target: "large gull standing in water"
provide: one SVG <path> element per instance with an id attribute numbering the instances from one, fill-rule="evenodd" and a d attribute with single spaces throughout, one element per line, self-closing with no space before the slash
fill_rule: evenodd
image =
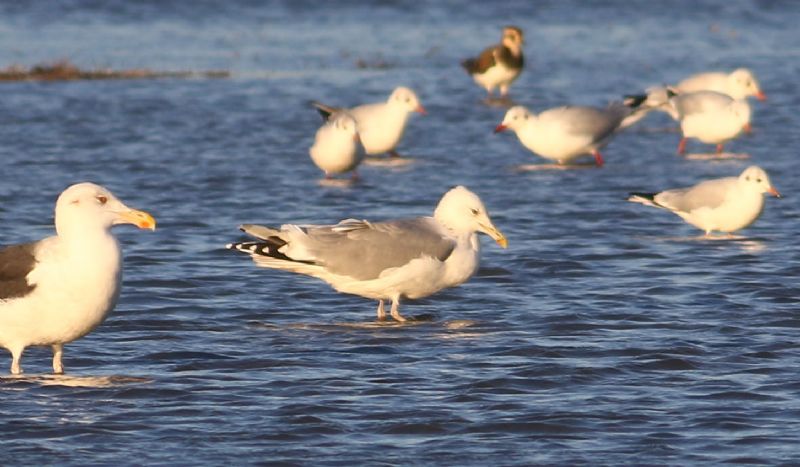
<path id="1" fill-rule="evenodd" d="M 147 213 L 128 208 L 106 188 L 90 183 L 80 183 L 67 188 L 58 198 L 55 210 L 55 224 L 57 235 L 31 243 L 10 246 L 0 250 L 0 345 L 12 353 L 11 374 L 21 374 L 20 360 L 23 350 L 29 346 L 51 346 L 53 351 L 53 371 L 58 374 L 63 373 L 62 355 L 63 345 L 84 336 L 100 324 L 115 305 L 120 292 L 122 259 L 120 246 L 110 230 L 115 224 L 132 224 L 144 229 L 155 229 L 155 220 Z"/>
<path id="2" fill-rule="evenodd" d="M 504 248 L 508 245 L 506 238 L 493 224 L 479 197 L 461 185 L 447 192 L 440 201 L 432 217 L 422 217 L 381 222 L 347 219 L 335 225 L 284 225 L 280 229 L 248 224 L 241 226 L 241 230 L 259 239 L 255 241 L 231 243 L 226 247 L 250 254 L 258 266 L 285 270 L 316 277 L 325 281 L 338 291 L 379 300 L 377 315 L 379 321 L 386 320 L 384 300 L 392 300 L 391 315 L 398 323 L 406 320 L 398 313 L 401 298 L 415 299 L 428 296 L 445 288 L 457 286 L 469 279 L 478 268 L 480 245 L 476 232 L 484 232 Z"/>

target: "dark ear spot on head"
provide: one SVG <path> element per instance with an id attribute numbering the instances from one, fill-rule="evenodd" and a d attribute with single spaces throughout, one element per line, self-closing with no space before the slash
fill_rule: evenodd
<path id="1" fill-rule="evenodd" d="M 745 177 L 746 181 L 750 181 L 750 176 L 747 176 Z"/>

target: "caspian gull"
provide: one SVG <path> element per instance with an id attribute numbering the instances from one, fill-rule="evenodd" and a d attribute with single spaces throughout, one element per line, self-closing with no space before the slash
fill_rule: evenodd
<path id="1" fill-rule="evenodd" d="M 29 346 L 51 346 L 53 351 L 53 371 L 58 374 L 63 373 L 62 355 L 63 345 L 84 336 L 100 324 L 115 305 L 120 291 L 122 259 L 120 246 L 109 230 L 116 224 L 132 224 L 144 229 L 155 229 L 155 221 L 148 213 L 128 208 L 106 188 L 90 183 L 80 183 L 67 188 L 57 199 L 55 211 L 55 224 L 57 235 L 36 242 L 10 246 L 0 250 L 0 346 L 9 350 L 12 355 L 11 374 L 21 374 L 20 360 L 24 349 Z"/>
<path id="2" fill-rule="evenodd" d="M 729 177 L 704 181 L 692 187 L 668 190 L 657 193 L 631 193 L 628 200 L 674 212 L 688 223 L 704 231 L 707 236 L 713 231 L 731 233 L 749 226 L 760 216 L 764 206 L 764 193 L 780 198 L 780 194 L 772 185 L 766 172 L 758 166 L 750 166 L 737 177 Z"/>
<path id="3" fill-rule="evenodd" d="M 311 103 L 320 113 L 326 119 L 339 110 L 346 110 L 357 122 L 361 141 L 368 155 L 373 155 L 387 153 L 395 157 L 399 156 L 395 149 L 403 136 L 410 113 L 415 112 L 426 114 L 425 110 L 414 91 L 406 87 L 397 87 L 385 102 L 361 105 L 350 109 L 342 109 L 333 107 L 317 102 Z"/>
<path id="4" fill-rule="evenodd" d="M 480 247 L 476 232 L 484 232 L 505 249 L 508 241 L 493 224 L 480 198 L 464 187 L 459 186 L 447 192 L 438 204 L 433 216 L 381 222 L 347 219 L 335 225 L 285 225 L 278 229 L 251 224 L 240 226 L 241 230 L 259 239 L 258 241 L 230 243 L 227 248 L 249 253 L 258 266 L 285 270 L 316 277 L 325 281 L 338 291 L 378 300 L 377 318 L 381 321 L 385 320 L 384 300 L 392 300 L 391 315 L 398 322 L 406 321 L 399 313 L 400 300 L 426 297 L 445 288 L 457 286 L 469 279 L 478 268 Z"/>
<path id="5" fill-rule="evenodd" d="M 475 82 L 486 89 L 487 93 L 491 96 L 495 88 L 499 86 L 500 96 L 505 97 L 508 93 L 509 87 L 518 77 L 521 73 L 524 65 L 522 46 L 524 42 L 524 35 L 520 28 L 512 26 L 507 26 L 503 30 L 501 43 L 487 48 L 477 57 L 464 60 L 461 65 L 473 78 Z"/>

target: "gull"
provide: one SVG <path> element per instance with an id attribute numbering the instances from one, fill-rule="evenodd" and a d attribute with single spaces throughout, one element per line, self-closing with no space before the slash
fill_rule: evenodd
<path id="1" fill-rule="evenodd" d="M 490 97 L 497 86 L 503 98 L 507 95 L 509 87 L 518 77 L 521 73 L 524 65 L 522 46 L 524 42 L 524 36 L 520 27 L 508 26 L 503 29 L 501 43 L 487 48 L 476 58 L 470 58 L 461 62 L 462 67 L 468 72 L 479 85 L 485 88 Z"/>
<path id="2" fill-rule="evenodd" d="M 356 120 L 361 141 L 367 154 L 372 155 L 387 153 L 395 157 L 399 156 L 395 148 L 399 143 L 404 133 L 410 113 L 415 112 L 427 114 L 413 90 L 402 86 L 395 89 L 386 102 L 361 105 L 350 109 L 340 109 L 317 102 L 311 103 L 326 120 L 338 110 L 344 110 Z"/>
<path id="3" fill-rule="evenodd" d="M 682 135 L 678 148 L 678 154 L 685 154 L 687 138 L 695 138 L 706 144 L 716 144 L 716 153 L 721 154 L 727 141 L 737 137 L 743 131 L 748 131 L 750 127 L 751 108 L 745 99 L 734 99 L 727 95 L 713 91 L 698 91 L 680 94 L 669 93 L 669 106 L 667 110 L 680 124 Z"/>
<path id="4" fill-rule="evenodd" d="M 749 226 L 760 216 L 764 206 L 764 192 L 780 199 L 780 194 L 772 185 L 766 172 L 758 166 L 750 166 L 737 177 L 730 177 L 708 180 L 687 188 L 673 189 L 655 193 L 631 193 L 627 201 L 635 202 L 672 211 L 690 224 L 704 231 L 707 237 L 713 231 L 731 233 Z"/>
<path id="5" fill-rule="evenodd" d="M 627 105 L 617 102 L 605 108 L 599 108 L 584 106 L 568 106 L 558 107 L 543 111 L 537 115 L 522 106 L 514 106 L 508 110 L 502 122 L 495 129 L 495 133 L 510 129 L 514 131 L 523 146 L 545 159 L 556 161 L 560 164 L 566 164 L 583 155 L 593 155 L 598 167 L 603 165 L 604 161 L 599 149 L 609 142 L 624 120 L 634 109 Z"/>
<path id="6" fill-rule="evenodd" d="M 330 179 L 333 174 L 345 173 L 352 171 L 352 179 L 358 178 L 357 169 L 364 156 L 361 146 L 356 122 L 354 118 L 345 112 L 335 112 L 316 132 L 314 143 L 309 151 L 311 158 L 315 165 L 325 172 L 325 178 Z"/>
<path id="7" fill-rule="evenodd" d="M 109 230 L 116 224 L 132 224 L 144 229 L 155 230 L 155 219 L 146 212 L 130 209 L 104 187 L 90 183 L 81 183 L 68 187 L 58 198 L 55 209 L 55 221 L 56 235 L 35 242 L 10 246 L 0 249 L 0 346 L 9 350 L 12 356 L 11 374 L 21 374 L 20 360 L 24 349 L 29 346 L 50 346 L 53 351 L 53 371 L 58 375 L 65 371 L 62 363 L 63 345 L 87 334 L 100 324 L 114 307 L 119 296 L 122 271 L 122 256 L 120 246 Z"/>
<path id="8" fill-rule="evenodd" d="M 279 229 L 258 225 L 244 224 L 239 229 L 260 240 L 227 244 L 227 248 L 248 253 L 258 266 L 289 271 L 322 279 L 338 291 L 378 300 L 377 318 L 380 322 L 386 319 L 384 300 L 391 300 L 391 316 L 398 322 L 406 321 L 399 313 L 400 299 L 415 299 L 428 296 L 446 288 L 457 286 L 469 279 L 478 268 L 480 247 L 477 231 L 488 235 L 504 248 L 508 245 L 506 238 L 493 224 L 480 198 L 465 187 L 459 186 L 448 191 L 439 202 L 432 217 L 425 217 L 377 222 L 364 220 L 346 219 L 335 225 L 284 225 Z"/>
<path id="9" fill-rule="evenodd" d="M 700 91 L 714 91 L 728 95 L 732 98 L 737 100 L 746 98 L 752 96 L 761 101 L 766 101 L 766 94 L 762 91 L 758 82 L 753 73 L 748 69 L 744 68 L 740 68 L 730 73 L 718 72 L 708 72 L 696 74 L 683 80 L 673 87 L 680 93 L 684 93 Z"/>

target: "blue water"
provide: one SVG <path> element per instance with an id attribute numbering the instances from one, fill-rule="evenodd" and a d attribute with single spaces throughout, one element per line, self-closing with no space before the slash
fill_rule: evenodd
<path id="1" fill-rule="evenodd" d="M 67 185 L 88 179 L 107 186 L 129 205 L 152 212 L 160 224 L 155 233 L 118 228 L 126 255 L 124 287 L 118 307 L 100 328 L 65 348 L 66 378 L 50 378 L 50 350 L 30 348 L 24 356 L 25 379 L 7 377 L 8 356 L 0 359 L 0 465 L 150 464 L 441 465 L 797 464 L 800 460 L 800 309 L 797 183 L 799 128 L 800 4 L 790 1 L 693 1 L 311 2 L 132 1 L 5 2 L 0 7 L 0 65 L 31 64 L 65 58 L 83 67 L 232 70 L 232 79 L 33 83 L 0 83 L 0 244 L 18 243 L 51 234 L 53 200 Z M 471 282 L 403 306 L 404 315 L 430 317 L 412 326 L 374 325 L 375 301 L 336 293 L 320 281 L 255 267 L 247 258 L 222 248 L 239 237 L 239 223 L 334 222 L 347 217 L 379 219 L 430 214 L 441 195 L 452 185 L 466 184 L 483 198 L 496 225 L 510 238 L 508 251 L 483 238 L 483 265 Z M 458 61 L 497 41 L 500 27 L 511 22 L 525 30 L 527 69 L 512 88 L 513 99 L 536 110 L 568 103 L 602 105 L 618 96 L 705 70 L 753 68 L 770 100 L 754 104 L 754 132 L 729 144 L 728 150 L 750 154 L 750 159 L 722 162 L 686 161 L 673 154 L 679 138 L 670 120 L 656 114 L 617 138 L 605 149 L 606 166 L 599 170 L 517 172 L 518 164 L 540 163 L 509 134 L 492 135 L 505 109 L 483 105 L 483 92 L 458 67 Z M 322 186 L 307 153 L 320 119 L 307 103 L 312 98 L 343 105 L 382 100 L 401 83 L 415 89 L 430 115 L 413 117 L 399 151 L 414 160 L 408 167 L 361 167 L 362 182 L 350 187 Z M 685 186 L 706 178 L 734 175 L 753 162 L 764 167 L 786 199 L 769 199 L 762 217 L 736 240 L 707 241 L 675 215 L 624 202 L 627 192 Z M 689 150 L 709 150 L 694 142 Z"/>

